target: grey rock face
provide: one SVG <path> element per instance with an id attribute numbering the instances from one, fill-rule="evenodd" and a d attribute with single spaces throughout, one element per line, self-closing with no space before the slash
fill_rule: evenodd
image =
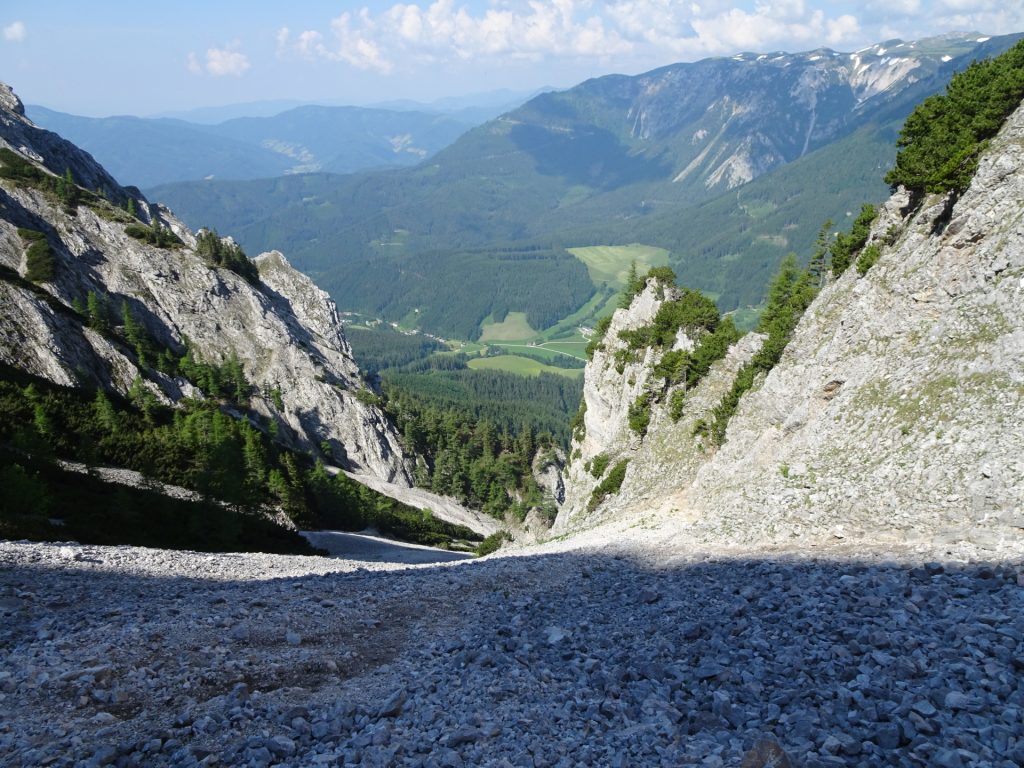
<path id="1" fill-rule="evenodd" d="M 994 547 L 1022 536 L 1024 500 L 1024 323 L 1020 312 L 1024 288 L 1024 111 L 1011 117 L 983 159 L 970 189 L 957 201 L 947 224 L 941 224 L 946 201 L 930 198 L 910 220 L 901 219 L 907 196 L 898 193 L 884 206 L 871 236 L 882 248 L 881 260 L 862 278 L 854 268 L 824 290 L 805 315 L 781 361 L 760 387 L 743 398 L 722 450 L 700 472 L 689 496 L 701 536 L 727 541 L 782 540 L 810 535 L 875 538 L 880 541 L 966 541 Z"/>
<path id="2" fill-rule="evenodd" d="M 586 371 L 587 434 L 566 473 L 567 496 L 555 529 L 586 527 L 615 514 L 669 512 L 689 534 L 711 543 L 781 543 L 807 537 L 872 540 L 880 544 L 915 542 L 951 546 L 963 542 L 992 551 L 1019 540 L 1024 526 L 1024 327 L 1020 310 L 1024 292 L 1024 111 L 1013 114 L 983 159 L 973 184 L 947 214 L 947 200 L 931 198 L 911 218 L 903 218 L 908 196 L 898 192 L 882 209 L 870 237 L 882 250 L 881 260 L 862 277 L 854 268 L 823 290 L 801 321 L 780 363 L 742 399 L 720 450 L 712 453 L 693 436 L 693 424 L 719 402 L 740 365 L 756 351 L 758 341 L 748 335 L 694 392 L 686 417 L 675 426 L 656 405 L 647 437 L 641 443 L 629 433 L 624 413 L 654 361 L 648 358 L 617 373 L 609 358 L 619 329 L 652 316 L 649 296 L 641 295 L 629 310 L 615 313 L 605 352 L 598 352 Z M 619 494 L 588 515 L 584 508 L 596 481 L 583 464 L 600 452 L 632 459 Z"/>
<path id="3" fill-rule="evenodd" d="M 586 367 L 584 387 L 584 435 L 573 442 L 571 459 L 564 472 L 565 498 L 552 531 L 559 532 L 585 527 L 631 508 L 648 508 L 653 505 L 680 510 L 685 502 L 680 493 L 710 456 L 701 441 L 693 437 L 694 426 L 718 403 L 731 384 L 737 370 L 759 349 L 764 337 L 751 333 L 739 341 L 686 396 L 687 402 L 679 422 L 672 421 L 666 404 L 681 384 L 668 389 L 660 402 L 653 403 L 651 421 L 643 440 L 629 426 L 629 408 L 644 391 L 661 354 L 648 348 L 641 358 L 620 364 L 615 355 L 628 347 L 618 333 L 650 324 L 663 302 L 679 298 L 673 289 L 660 289 L 653 280 L 634 299 L 629 308 L 616 310 L 603 342 Z M 609 467 L 625 457 L 631 461 L 619 493 L 605 501 L 593 514 L 586 511 L 592 492 L 599 482 L 586 467 L 600 453 L 609 456 Z M 672 349 L 692 349 L 696 344 L 680 330 Z"/>
<path id="4" fill-rule="evenodd" d="M 0 264 L 25 274 L 24 245 L 16 230 L 24 227 L 44 232 L 56 258 L 56 276 L 44 286 L 49 298 L 7 281 L 1 282 L 0 360 L 65 386 L 90 381 L 124 394 L 141 371 L 133 353 L 115 341 L 86 328 L 69 308 L 91 291 L 108 298 L 114 315 L 126 303 L 155 339 L 179 351 L 187 341 L 205 361 L 219 362 L 235 354 L 257 391 L 251 403 L 256 412 L 277 421 L 283 440 L 302 450 L 327 445 L 337 464 L 403 488 L 411 485 L 407 459 L 396 433 L 379 408 L 360 399 L 363 386 L 332 300 L 276 252 L 256 258 L 261 280 L 253 286 L 231 271 L 209 266 L 194 250 L 195 238 L 171 213 L 122 188 L 84 152 L 24 118 L 9 87 L 0 88 L 0 143 L 60 174 L 69 167 L 78 183 L 117 201 L 133 198 L 182 238 L 185 248 L 158 248 L 126 235 L 125 228 L 130 219 L 112 207 L 79 205 L 72 213 L 43 192 L 5 180 L 0 185 Z M 152 373 L 147 384 L 167 403 L 195 393 L 187 382 Z"/>
<path id="5" fill-rule="evenodd" d="M 567 461 L 564 452 L 557 447 L 551 449 L 549 453 L 538 452 L 534 459 L 532 470 L 534 479 L 545 494 L 559 504 L 563 503 L 565 496 L 565 489 L 561 471 Z"/>

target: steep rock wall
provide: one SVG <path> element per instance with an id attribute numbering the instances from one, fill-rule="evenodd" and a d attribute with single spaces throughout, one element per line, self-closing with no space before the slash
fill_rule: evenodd
<path id="1" fill-rule="evenodd" d="M 573 440 L 570 462 L 564 470 L 565 498 L 553 527 L 554 534 L 580 529 L 629 510 L 643 510 L 651 506 L 678 509 L 683 502 L 680 491 L 686 487 L 709 456 L 703 443 L 692 436 L 697 421 L 707 416 L 728 389 L 739 367 L 757 351 L 763 338 L 752 333 L 740 340 L 687 395 L 682 417 L 676 422 L 671 418 L 667 403 L 682 384 L 668 388 L 651 407 L 651 421 L 643 438 L 629 426 L 629 409 L 651 382 L 654 367 L 667 350 L 644 349 L 621 360 L 629 345 L 618 336 L 622 331 L 635 330 L 651 323 L 664 302 L 679 298 L 678 290 L 661 286 L 652 278 L 627 309 L 616 309 L 604 338 L 585 369 L 583 428 Z M 620 490 L 595 507 L 590 502 L 595 489 L 613 466 L 624 459 L 630 461 Z M 695 343 L 680 330 L 671 349 L 692 349 Z M 593 472 L 594 459 L 607 456 L 607 469 L 596 476 Z"/>
<path id="2" fill-rule="evenodd" d="M 911 218 L 903 220 L 906 195 L 895 195 L 883 209 L 871 236 L 879 244 L 898 236 L 863 278 L 853 268 L 823 291 L 805 315 L 781 361 L 758 389 L 743 398 L 721 451 L 699 473 L 690 495 L 691 514 L 700 519 L 694 532 L 703 538 L 737 542 L 819 535 L 900 540 L 969 541 L 992 545 L 1021 536 L 1024 525 L 1024 234 L 1024 110 L 1013 114 L 983 159 L 973 182 L 949 213 L 945 200 L 931 199 Z"/>
<path id="3" fill-rule="evenodd" d="M 555 529 L 586 528 L 610 517 L 635 519 L 661 512 L 671 536 L 725 544 L 780 544 L 845 539 L 952 546 L 964 543 L 993 551 L 1019 542 L 1024 533 L 1024 242 L 1024 110 L 1017 111 L 991 144 L 968 191 L 957 200 L 933 197 L 911 214 L 907 194 L 898 193 L 882 208 L 869 240 L 881 248 L 881 259 L 862 276 L 855 267 L 825 287 L 803 317 L 780 362 L 741 399 L 721 448 L 714 449 L 693 436 L 692 423 L 721 399 L 742 363 L 756 351 L 758 340 L 749 336 L 736 345 L 694 392 L 683 419 L 676 425 L 655 407 L 646 439 L 630 438 L 619 405 L 635 392 L 627 386 L 644 375 L 640 369 L 613 376 L 606 355 L 596 354 L 586 373 L 587 438 L 577 444 L 566 474 L 567 496 Z M 586 473 L 585 462 L 602 452 L 632 459 L 620 492 L 589 512 L 586 503 L 597 481 Z M 627 319 L 617 312 L 609 344 Z"/>
<path id="4" fill-rule="evenodd" d="M 142 372 L 133 352 L 116 340 L 86 327 L 70 307 L 91 292 L 107 298 L 115 322 L 124 303 L 157 341 L 180 352 L 186 341 L 207 362 L 219 362 L 235 354 L 256 391 L 251 407 L 279 423 L 281 437 L 296 447 L 308 449 L 329 445 L 334 459 L 345 468 L 400 486 L 410 486 L 409 463 L 396 433 L 381 411 L 360 394 L 364 389 L 333 302 L 276 252 L 256 258 L 261 279 L 253 285 L 229 269 L 211 267 L 195 252 L 196 238 L 168 210 L 148 204 L 135 190 L 122 189 L 90 156 L 52 133 L 39 129 L 24 117 L 20 103 L 6 85 L 0 88 L 0 143 L 41 167 L 58 174 L 68 167 L 79 184 L 118 204 L 134 198 L 144 219 L 156 218 L 184 240 L 184 247 L 160 248 L 129 236 L 125 228 L 133 220 L 113 204 L 102 201 L 68 210 L 54 195 L 19 181 L 0 180 L 0 264 L 24 276 L 26 272 L 26 244 L 16 230 L 21 227 L 43 233 L 54 254 L 55 277 L 36 289 L 13 280 L 0 280 L 0 361 L 66 386 L 92 382 L 124 394 Z M 196 392 L 188 383 L 149 371 L 147 384 L 167 403 Z"/>

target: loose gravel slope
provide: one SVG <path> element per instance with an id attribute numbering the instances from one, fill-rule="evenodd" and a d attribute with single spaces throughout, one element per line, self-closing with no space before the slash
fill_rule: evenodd
<path id="1" fill-rule="evenodd" d="M 26 765 L 310 765 L 416 766 L 737 765 L 765 737 L 776 740 L 799 766 L 1015 766 L 1024 762 L 1024 599 L 1017 563 L 926 562 L 925 554 L 819 553 L 815 556 L 745 553 L 656 557 L 630 546 L 501 557 L 464 564 L 409 568 L 312 558 L 259 555 L 213 555 L 111 547 L 0 542 L 0 765 Z"/>

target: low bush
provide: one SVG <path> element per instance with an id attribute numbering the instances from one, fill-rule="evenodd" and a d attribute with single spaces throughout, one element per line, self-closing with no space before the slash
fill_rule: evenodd
<path id="1" fill-rule="evenodd" d="M 50 282 L 54 277 L 56 272 L 56 260 L 55 255 L 44 234 L 34 230 L 19 228 L 18 233 L 28 245 L 26 252 L 26 271 L 25 278 L 30 281 L 36 283 Z"/>
<path id="2" fill-rule="evenodd" d="M 624 480 L 629 462 L 629 459 L 623 459 L 615 465 L 602 482 L 594 489 L 588 504 L 588 511 L 593 511 L 604 501 L 609 497 L 618 493 Z"/>
<path id="3" fill-rule="evenodd" d="M 864 248 L 857 260 L 856 265 L 857 272 L 862 276 L 866 274 L 869 269 L 878 261 L 881 255 L 881 249 L 877 244 L 873 244 Z"/>
<path id="4" fill-rule="evenodd" d="M 502 530 L 492 534 L 483 539 L 475 549 L 475 553 L 477 557 L 482 557 L 493 553 L 499 550 L 504 542 L 512 540 L 510 534 L 506 531 Z"/>

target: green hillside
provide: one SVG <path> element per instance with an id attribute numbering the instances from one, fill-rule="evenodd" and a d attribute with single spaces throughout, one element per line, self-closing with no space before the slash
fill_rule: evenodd
<path id="1" fill-rule="evenodd" d="M 1008 48 L 1018 36 L 1002 36 L 979 44 L 975 35 L 891 46 L 918 63 L 912 74 L 868 94 L 849 79 L 848 54 L 820 51 L 760 59 L 746 55 L 671 66 L 635 77 L 613 76 L 595 79 L 563 92 L 542 94 L 509 114 L 473 129 L 427 162 L 409 170 L 348 176 L 317 174 L 244 182 L 202 182 L 154 188 L 152 196 L 169 204 L 193 226 L 211 224 L 233 233 L 251 253 L 276 247 L 324 286 L 343 307 L 468 340 L 478 338 L 482 321 L 503 322 L 508 312 L 525 312 L 530 326 L 549 338 L 554 325 L 562 335 L 609 309 L 609 297 L 595 295 L 605 281 L 602 266 L 585 268 L 563 249 L 642 244 L 664 250 L 681 281 L 715 297 L 723 311 L 760 304 L 769 278 L 787 252 L 805 253 L 825 219 L 841 225 L 863 200 L 878 200 L 886 193 L 881 178 L 892 162 L 895 133 L 916 103 L 943 88 L 955 69 Z M 893 53 L 878 45 L 857 54 L 862 63 L 884 72 Z M 812 101 L 799 97 L 807 75 L 824 78 Z"/>

